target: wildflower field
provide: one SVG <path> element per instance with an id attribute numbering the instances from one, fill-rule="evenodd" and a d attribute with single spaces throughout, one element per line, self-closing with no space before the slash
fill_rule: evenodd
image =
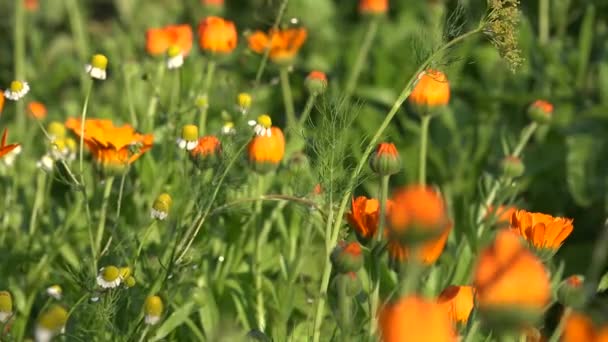
<path id="1" fill-rule="evenodd" d="M 85 0 L 0 0 L 0 341 L 379 341 L 392 342 L 503 341 L 608 342 L 608 101 L 608 2 L 601 0 Z"/>

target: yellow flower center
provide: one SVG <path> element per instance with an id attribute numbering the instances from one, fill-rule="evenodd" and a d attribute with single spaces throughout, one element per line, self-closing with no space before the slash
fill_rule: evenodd
<path id="1" fill-rule="evenodd" d="M 198 139 L 198 126 L 194 125 L 189 124 L 191 125 L 185 125 L 182 129 L 182 139 L 183 139 L 187 141 L 194 141 Z"/>
<path id="2" fill-rule="evenodd" d="M 77 144 L 75 140 L 71 138 L 66 138 L 65 141 L 66 145 L 70 151 L 76 151 Z"/>
<path id="3" fill-rule="evenodd" d="M 120 274 L 120 270 L 117 267 L 113 266 L 108 266 L 102 269 L 102 277 L 105 281 L 110 282 L 114 281 L 119 278 Z"/>
<path id="4" fill-rule="evenodd" d="M 161 315 L 163 310 L 163 303 L 160 297 L 158 296 L 151 296 L 146 299 L 145 304 L 144 311 L 145 309 L 145 314 L 151 316 L 155 316 L 157 317 Z"/>
<path id="5" fill-rule="evenodd" d="M 53 136 L 57 139 L 60 139 L 65 137 L 66 131 L 64 124 L 61 123 L 56 121 L 54 121 L 49 124 L 48 129 L 48 133 Z"/>
<path id="6" fill-rule="evenodd" d="M 0 312 L 3 313 L 11 313 L 12 311 L 12 298 L 9 292 L 5 291 L 0 291 Z"/>
<path id="7" fill-rule="evenodd" d="M 181 49 L 177 46 L 173 45 L 175 46 L 171 46 L 167 51 L 168 56 L 171 58 L 177 57 L 177 56 L 181 54 Z"/>
<path id="8" fill-rule="evenodd" d="M 62 138 L 60 139 L 56 139 L 53 143 L 53 147 L 60 151 L 62 151 L 66 146 L 66 140 Z"/>
<path id="9" fill-rule="evenodd" d="M 258 117 L 258 124 L 265 128 L 270 128 L 272 125 L 272 121 L 269 115 L 263 114 Z"/>
<path id="10" fill-rule="evenodd" d="M 13 92 L 20 92 L 23 90 L 24 86 L 22 82 L 18 81 L 12 81 L 10 85 L 10 90 Z"/>
<path id="11" fill-rule="evenodd" d="M 232 122 L 227 122 L 224 124 L 224 128 L 229 129 L 234 128 L 234 123 Z"/>
<path id="12" fill-rule="evenodd" d="M 237 98 L 239 107 L 244 108 L 242 109 L 247 109 L 251 106 L 252 100 L 252 98 L 250 94 L 246 93 L 239 93 Z"/>
<path id="13" fill-rule="evenodd" d="M 42 314 L 39 320 L 39 325 L 49 330 L 54 331 L 58 331 L 62 329 L 65 325 L 67 321 L 68 317 L 68 313 L 65 308 L 58 305 L 55 305 L 49 309 L 49 310 Z"/>
<path id="14" fill-rule="evenodd" d="M 92 57 L 91 62 L 92 67 L 104 70 L 106 70 L 108 62 L 108 60 L 106 56 L 101 54 L 97 54 Z"/>

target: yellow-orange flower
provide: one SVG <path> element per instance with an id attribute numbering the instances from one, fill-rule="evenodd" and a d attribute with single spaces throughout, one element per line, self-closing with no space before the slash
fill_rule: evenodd
<path id="1" fill-rule="evenodd" d="M 541 213 L 534 213 L 523 210 L 517 210 L 511 217 L 510 223 L 511 229 L 524 238 L 530 244 L 536 248 L 541 249 L 557 250 L 573 230 L 572 219 L 557 217 Z"/>
<path id="2" fill-rule="evenodd" d="M 33 101 L 33 102 L 28 103 L 27 108 L 27 112 L 29 116 L 35 119 L 39 120 L 43 120 L 47 115 L 47 110 L 44 104 L 40 102 Z"/>
<path id="3" fill-rule="evenodd" d="M 382 14 L 388 12 L 388 0 L 360 0 L 358 8 L 360 13 L 365 14 Z"/>
<path id="4" fill-rule="evenodd" d="M 270 171 L 276 168 L 283 158 L 285 151 L 285 141 L 284 136 L 280 128 L 274 126 L 270 128 L 270 135 L 255 135 L 248 146 L 248 158 L 254 170 L 264 173 Z"/>
<path id="5" fill-rule="evenodd" d="M 201 4 L 207 6 L 216 6 L 220 7 L 224 5 L 224 0 L 201 0 Z"/>
<path id="6" fill-rule="evenodd" d="M 418 76 L 418 80 L 413 90 L 408 98 L 409 103 L 418 108 L 422 113 L 420 114 L 426 114 L 425 112 L 435 107 L 443 106 L 448 104 L 450 97 L 450 90 L 449 83 L 446 76 L 443 72 L 431 69 L 424 71 Z"/>
<path id="7" fill-rule="evenodd" d="M 1 158 L 18 147 L 19 147 L 19 144 L 11 144 L 7 145 L 6 142 L 8 135 L 8 130 L 6 129 L 5 128 L 2 137 L 0 141 L 0 158 Z"/>
<path id="8" fill-rule="evenodd" d="M 432 239 L 424 241 L 420 245 L 413 248 L 395 238 L 390 238 L 387 247 L 390 259 L 396 262 L 403 262 L 410 259 L 412 251 L 416 252 L 414 258 L 420 262 L 427 265 L 433 264 L 440 256 L 444 248 L 452 228 L 452 224 L 450 222 L 443 230 L 440 235 Z"/>
<path id="9" fill-rule="evenodd" d="M 269 57 L 273 62 L 281 64 L 291 62 L 298 52 L 301 47 L 304 43 L 307 37 L 307 31 L 303 28 L 289 28 L 291 29 L 279 30 L 271 30 L 267 33 L 260 31 L 256 31 L 248 37 L 249 48 L 255 52 L 261 54 L 265 53 L 266 49 L 269 49 Z"/>
<path id="10" fill-rule="evenodd" d="M 347 220 L 356 233 L 363 239 L 368 239 L 373 237 L 376 233 L 378 227 L 379 215 L 379 201 L 376 199 L 370 199 L 364 196 L 360 196 L 352 199 L 351 210 L 347 215 Z"/>
<path id="11" fill-rule="evenodd" d="M 136 132 L 133 127 L 127 124 L 119 127 L 114 126 L 111 120 L 103 119 L 86 119 L 84 127 L 84 135 L 83 139 L 92 156 L 94 161 L 106 171 L 113 172 L 120 172 L 129 164 L 135 161 L 145 152 L 149 150 L 152 146 L 154 138 L 152 134 L 143 135 Z M 66 122 L 66 127 L 70 129 L 79 137 L 81 136 L 81 119 L 70 118 Z"/>
<path id="12" fill-rule="evenodd" d="M 564 342 L 608 342 L 608 324 L 600 325 L 601 326 L 596 325 L 590 317 L 581 313 L 573 312 L 567 316 L 561 341 Z"/>
<path id="13" fill-rule="evenodd" d="M 209 135 L 200 138 L 196 147 L 190 151 L 190 159 L 200 168 L 210 167 L 212 163 L 215 162 L 221 153 L 221 144 L 219 139 L 215 136 Z"/>
<path id="14" fill-rule="evenodd" d="M 502 206 L 502 205 L 497 208 L 490 206 L 487 211 L 486 217 L 495 217 L 497 225 L 502 226 L 509 226 L 512 214 L 516 212 L 517 208 L 513 206 Z"/>
<path id="15" fill-rule="evenodd" d="M 185 24 L 180 25 L 171 25 L 160 28 L 152 28 L 147 30 L 146 35 L 146 49 L 149 54 L 154 55 L 161 55 L 166 54 L 170 47 L 177 46 L 183 55 L 188 55 L 192 47 L 193 34 L 192 29 L 189 25 Z"/>
<path id="16" fill-rule="evenodd" d="M 454 323 L 466 323 L 474 306 L 474 301 L 475 289 L 471 286 L 449 286 L 441 292 L 438 298 L 438 302 L 443 305 L 445 309 Z"/>
<path id="17" fill-rule="evenodd" d="M 2 114 L 5 102 L 4 92 L 1 88 L 0 90 L 0 115 Z"/>
<path id="18" fill-rule="evenodd" d="M 38 10 L 39 8 L 39 0 L 23 0 L 25 9 L 30 12 L 34 12 Z"/>
<path id="19" fill-rule="evenodd" d="M 379 326 L 383 342 L 423 341 L 428 342 L 449 342 L 456 341 L 456 336 L 451 320 L 441 304 L 415 296 L 409 296 L 400 299 L 395 303 L 389 303 L 384 305 L 381 309 L 379 317 Z"/>
<path id="20" fill-rule="evenodd" d="M 235 24 L 231 21 L 219 17 L 211 16 L 201 21 L 198 27 L 199 41 L 199 45 L 202 50 L 214 53 L 224 53 L 224 54 L 232 52 L 236 47 L 238 38 Z"/>
<path id="21" fill-rule="evenodd" d="M 413 185 L 397 190 L 392 196 L 393 207 L 388 214 L 388 222 L 392 232 L 399 234 L 411 231 L 416 231 L 427 232 L 431 235 L 442 232 L 449 223 L 448 217 L 444 201 L 438 193 L 429 187 L 417 185 Z"/>
<path id="22" fill-rule="evenodd" d="M 481 252 L 474 273 L 474 280 L 473 285 L 477 291 L 477 302 L 481 310 L 516 309 L 522 311 L 541 312 L 550 299 L 551 291 L 549 276 L 543 264 L 536 256 L 523 245 L 520 238 L 509 229 L 499 230 L 493 243 Z"/>

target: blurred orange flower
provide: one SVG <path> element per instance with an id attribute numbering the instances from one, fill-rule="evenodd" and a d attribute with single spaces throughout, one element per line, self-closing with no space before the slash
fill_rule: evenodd
<path id="1" fill-rule="evenodd" d="M 442 305 L 433 301 L 426 300 L 417 296 L 410 296 L 399 299 L 396 303 L 387 303 L 381 308 L 379 316 L 379 327 L 383 342 L 423 341 L 428 342 L 449 342 L 456 341 L 456 335 L 448 314 L 444 309 Z"/>
<path id="2" fill-rule="evenodd" d="M 417 252 L 415 256 L 416 259 L 424 264 L 429 265 L 435 263 L 442 253 L 452 228 L 452 224 L 450 222 L 444 229 L 440 235 L 432 239 L 424 241 L 417 249 Z M 397 239 L 394 238 L 389 240 L 387 247 L 390 259 L 397 262 L 404 262 L 410 258 L 410 254 L 414 249 L 403 243 Z"/>
<path id="3" fill-rule="evenodd" d="M 608 342 L 608 323 L 600 326 L 595 325 L 591 318 L 581 313 L 573 312 L 567 316 L 561 341 L 564 342 Z"/>
<path id="4" fill-rule="evenodd" d="M 38 10 L 39 6 L 39 0 L 23 0 L 25 9 L 30 12 L 33 12 Z"/>
<path id="5" fill-rule="evenodd" d="M 267 33 L 260 31 L 256 31 L 248 36 L 249 48 L 255 52 L 260 54 L 264 54 L 267 48 L 270 49 L 269 53 L 269 57 L 273 62 L 280 63 L 288 63 L 292 61 L 307 38 L 307 31 L 303 28 L 289 28 L 291 29 L 279 30 L 271 30 Z"/>
<path id="6" fill-rule="evenodd" d="M 388 0 L 359 0 L 359 12 L 363 14 L 380 14 L 388 12 Z"/>
<path id="7" fill-rule="evenodd" d="M 512 309 L 538 311 L 542 311 L 544 307 L 550 300 L 551 290 L 549 276 L 542 262 L 522 244 L 521 239 L 509 229 L 499 231 L 493 243 L 480 253 L 474 273 L 474 280 L 473 285 L 477 291 L 477 303 L 481 309 Z"/>
<path id="8" fill-rule="evenodd" d="M 231 53 L 236 47 L 238 38 L 235 24 L 231 21 L 215 16 L 209 16 L 200 22 L 198 27 L 199 41 L 199 45 L 202 50 L 214 53 Z"/>
<path id="9" fill-rule="evenodd" d="M 490 206 L 487 211 L 486 217 L 496 217 L 496 225 L 501 226 L 509 225 L 511 218 L 512 214 L 517 211 L 517 208 L 513 206 L 502 206 L 502 205 L 497 208 L 493 206 Z"/>
<path id="10" fill-rule="evenodd" d="M 149 54 L 154 55 L 159 55 L 167 53 L 168 49 L 173 46 L 177 46 L 183 55 L 188 55 L 191 50 L 193 42 L 193 35 L 192 28 L 186 24 L 180 25 L 171 25 L 160 28 L 152 28 L 147 30 L 146 35 L 146 49 Z"/>
<path id="11" fill-rule="evenodd" d="M 8 135 L 8 129 L 5 128 L 3 133 L 2 138 L 0 141 L 0 158 L 1 158 L 16 148 L 19 147 L 19 144 L 11 144 L 7 145 L 6 143 Z"/>
<path id="12" fill-rule="evenodd" d="M 363 239 L 370 239 L 375 235 L 378 227 L 379 217 L 379 201 L 376 199 L 370 199 L 364 196 L 360 196 L 352 199 L 351 210 L 347 215 L 347 220 L 356 233 Z"/>
<path id="13" fill-rule="evenodd" d="M 392 232 L 398 234 L 404 233 L 413 230 L 430 233 L 431 235 L 443 232 L 449 222 L 444 201 L 438 193 L 429 187 L 418 185 L 412 185 L 398 190 L 392 196 L 393 207 L 388 214 L 388 222 Z"/>
<path id="14" fill-rule="evenodd" d="M 538 249 L 546 249 L 557 250 L 573 230 L 572 219 L 557 217 L 541 213 L 534 213 L 523 210 L 518 210 L 512 214 L 510 222 L 511 229 L 524 238 L 531 245 Z"/>
<path id="15" fill-rule="evenodd" d="M 127 124 L 119 127 L 114 126 L 111 120 L 103 119 L 87 119 L 85 123 L 83 139 L 92 156 L 94 161 L 106 171 L 115 172 L 120 172 L 129 164 L 135 161 L 145 152 L 149 150 L 152 146 L 154 138 L 152 134 L 143 135 L 136 132 L 133 127 Z M 69 118 L 66 122 L 66 127 L 70 129 L 79 137 L 81 136 L 81 119 Z"/>
<path id="16" fill-rule="evenodd" d="M 0 114 L 2 114 L 5 102 L 4 92 L 1 88 L 0 90 Z"/>
<path id="17" fill-rule="evenodd" d="M 418 76 L 418 80 L 407 100 L 413 105 L 424 111 L 434 107 L 443 106 L 448 104 L 450 97 L 450 88 L 448 80 L 445 74 L 437 70 L 429 69 L 424 71 Z"/>
<path id="18" fill-rule="evenodd" d="M 264 173 L 272 170 L 276 168 L 283 158 L 285 151 L 285 141 L 284 136 L 280 128 L 274 126 L 270 128 L 270 135 L 256 135 L 251 141 L 248 146 L 248 158 L 254 170 Z"/>
<path id="19" fill-rule="evenodd" d="M 449 286 L 441 292 L 438 298 L 438 302 L 443 305 L 454 323 L 466 323 L 474 306 L 474 301 L 475 289 L 471 286 Z"/>
<path id="20" fill-rule="evenodd" d="M 203 5 L 210 6 L 223 6 L 224 4 L 224 0 L 201 0 L 201 4 Z"/>
<path id="21" fill-rule="evenodd" d="M 47 110 L 45 106 L 45 105 L 40 102 L 32 101 L 34 102 L 29 102 L 27 106 L 27 112 L 29 116 L 35 119 L 39 120 L 43 120 L 47 115 Z"/>
<path id="22" fill-rule="evenodd" d="M 209 136 L 205 136 L 200 138 L 197 145 L 194 149 L 189 152 L 192 157 L 199 157 L 214 156 L 220 153 L 221 145 L 219 139 L 216 137 L 211 135 Z"/>

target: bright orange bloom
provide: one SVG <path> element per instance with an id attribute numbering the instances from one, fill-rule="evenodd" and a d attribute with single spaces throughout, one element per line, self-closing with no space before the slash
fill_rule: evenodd
<path id="1" fill-rule="evenodd" d="M 449 286 L 441 292 L 438 298 L 438 302 L 444 306 L 453 322 L 456 323 L 466 323 L 474 306 L 474 301 L 475 289 L 471 286 Z"/>
<path id="2" fill-rule="evenodd" d="M 424 264 L 429 265 L 434 263 L 440 256 L 444 248 L 452 228 L 452 224 L 450 222 L 444 229 L 439 236 L 429 240 L 424 241 L 417 251 L 416 259 Z M 388 243 L 387 248 L 391 260 L 399 262 L 404 262 L 410 258 L 411 248 L 403 244 L 397 239 L 390 239 Z"/>
<path id="3" fill-rule="evenodd" d="M 19 146 L 19 144 L 11 144 L 7 145 L 6 142 L 8 135 L 8 131 L 5 127 L 2 137 L 0 141 L 0 158 L 1 158 Z"/>
<path id="4" fill-rule="evenodd" d="M 477 303 L 481 309 L 512 308 L 536 310 L 541 311 L 550 300 L 551 290 L 549 276 L 542 262 L 530 251 L 523 245 L 520 238 L 509 229 L 499 231 L 493 243 L 481 252 L 475 269 L 473 286 L 477 289 Z"/>
<path id="5" fill-rule="evenodd" d="M 273 62 L 280 63 L 286 63 L 292 61 L 307 38 L 307 31 L 303 28 L 289 28 L 291 29 L 279 30 L 271 30 L 267 33 L 260 31 L 256 31 L 248 37 L 249 48 L 255 52 L 263 55 L 268 47 L 269 49 L 269 57 Z"/>
<path id="6" fill-rule="evenodd" d="M 363 14 L 380 14 L 388 12 L 388 0 L 359 0 L 359 12 Z"/>
<path id="7" fill-rule="evenodd" d="M 521 236 L 530 244 L 539 249 L 546 249 L 557 250 L 573 230 L 572 219 L 557 217 L 541 213 L 534 213 L 523 210 L 517 210 L 511 217 L 510 223 L 511 229 Z"/>
<path id="8" fill-rule="evenodd" d="M 428 342 L 449 342 L 456 341 L 456 335 L 451 320 L 441 304 L 415 296 L 400 298 L 398 302 L 385 304 L 381 309 L 379 316 L 379 327 L 383 342 L 423 341 Z"/>
<path id="9" fill-rule="evenodd" d="M 4 107 L 5 100 L 4 93 L 4 92 L 1 88 L 0 90 L 0 113 L 1 115 Z"/>
<path id="10" fill-rule="evenodd" d="M 368 239 L 374 236 L 378 227 L 379 217 L 379 201 L 376 199 L 369 199 L 364 196 L 360 196 L 352 199 L 351 210 L 347 215 L 347 220 L 356 233 L 363 239 Z"/>
<path id="11" fill-rule="evenodd" d="M 198 27 L 199 41 L 199 45 L 201 49 L 212 53 L 222 53 L 226 54 L 232 52 L 236 47 L 238 38 L 235 24 L 231 21 L 219 17 L 211 16 L 201 21 Z"/>
<path id="12" fill-rule="evenodd" d="M 509 225 L 511 218 L 512 214 L 516 212 L 517 208 L 513 206 L 504 206 L 500 205 L 497 209 L 493 206 L 490 206 L 487 211 L 486 217 L 492 217 L 492 216 L 496 217 L 496 225 Z"/>
<path id="13" fill-rule="evenodd" d="M 554 107 L 550 102 L 543 100 L 536 100 L 536 101 L 532 103 L 531 107 L 534 108 L 541 110 L 544 113 L 549 116 L 553 113 Z"/>
<path id="14" fill-rule="evenodd" d="M 103 119 L 88 119 L 85 121 L 84 134 L 84 141 L 96 163 L 107 171 L 120 171 L 140 157 L 145 152 L 149 150 L 152 146 L 154 138 L 152 134 L 143 135 L 135 132 L 134 128 L 128 124 L 118 127 L 114 126 L 111 120 Z M 66 122 L 66 127 L 70 129 L 80 138 L 81 133 L 81 119 L 70 118 Z"/>
<path id="15" fill-rule="evenodd" d="M 37 11 L 39 7 L 39 1 L 37 0 L 23 0 L 24 2 L 24 6 L 27 11 L 32 12 Z"/>
<path id="16" fill-rule="evenodd" d="M 28 103 L 27 108 L 27 113 L 33 118 L 39 120 L 43 120 L 47 115 L 47 110 L 45 106 L 45 105 L 40 102 L 33 101 L 33 102 Z"/>
<path id="17" fill-rule="evenodd" d="M 223 6 L 224 4 L 224 0 L 201 0 L 201 4 L 203 5 L 210 6 Z"/>
<path id="18" fill-rule="evenodd" d="M 202 137 L 198 140 L 198 145 L 194 149 L 189 152 L 192 157 L 201 157 L 214 156 L 220 153 L 221 149 L 221 145 L 219 139 L 216 137 L 211 135 Z"/>
<path id="19" fill-rule="evenodd" d="M 404 232 L 412 229 L 431 232 L 443 230 L 449 222 L 445 205 L 443 200 L 439 194 L 430 187 L 416 185 L 412 185 L 394 192 L 392 200 L 394 209 L 389 212 L 388 219 L 389 226 L 393 232 L 398 233 Z"/>
<path id="20" fill-rule="evenodd" d="M 608 342 L 608 323 L 601 326 L 595 325 L 591 318 L 581 313 L 573 312 L 567 316 L 561 341 L 564 342 Z"/>
<path id="21" fill-rule="evenodd" d="M 152 28 L 147 30 L 146 35 L 146 49 L 149 54 L 154 55 L 158 55 L 165 54 L 170 47 L 174 46 L 178 47 L 181 53 L 185 55 L 188 55 L 192 47 L 193 35 L 192 28 L 186 24 L 180 25 L 171 25 L 161 28 Z"/>
<path id="22" fill-rule="evenodd" d="M 412 105 L 429 108 L 447 105 L 450 98 L 450 90 L 449 83 L 446 76 L 443 72 L 431 69 L 422 72 L 418 77 L 418 81 L 408 98 L 408 100 Z"/>
<path id="23" fill-rule="evenodd" d="M 274 126 L 270 128 L 270 136 L 266 135 L 258 135 L 254 136 L 248 146 L 248 159 L 255 170 L 261 172 L 267 172 L 274 169 L 282 161 L 285 151 L 285 141 L 284 136 L 280 128 Z"/>

